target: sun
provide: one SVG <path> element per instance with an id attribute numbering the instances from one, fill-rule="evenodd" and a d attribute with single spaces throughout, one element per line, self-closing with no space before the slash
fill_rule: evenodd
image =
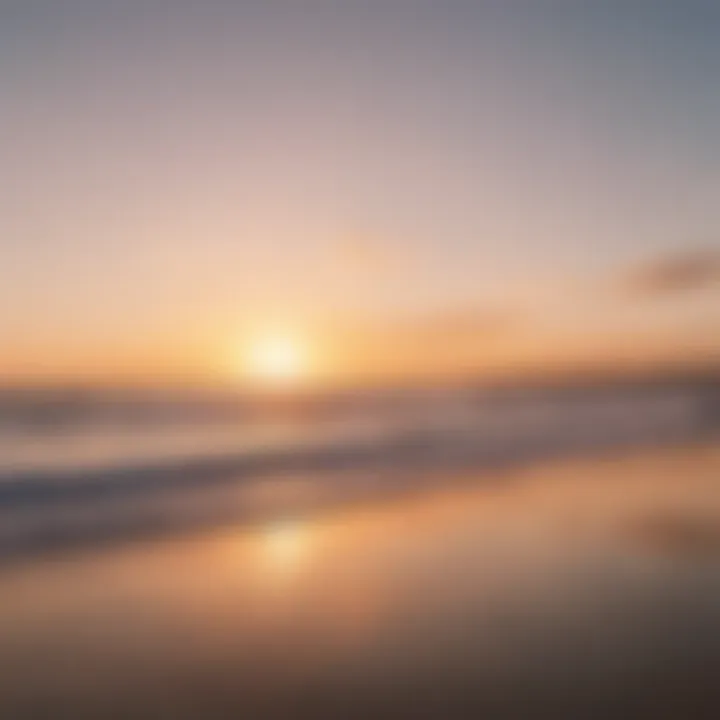
<path id="1" fill-rule="evenodd" d="M 310 360 L 309 353 L 306 343 L 296 337 L 286 334 L 270 334 L 256 337 L 250 340 L 244 347 L 241 358 L 240 369 L 242 376 L 246 379 L 254 382 L 272 386 L 283 386 L 297 384 L 308 378 L 310 371 Z"/>

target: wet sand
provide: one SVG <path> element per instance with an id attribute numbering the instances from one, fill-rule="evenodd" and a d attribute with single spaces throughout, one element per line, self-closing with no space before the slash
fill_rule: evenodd
<path id="1" fill-rule="evenodd" d="M 716 718 L 720 712 L 720 449 L 706 444 L 563 462 L 500 473 L 496 476 L 439 478 L 434 489 L 297 517 L 93 550 L 30 559 L 0 568 L 0 717 L 5 718 L 398 718 Z"/>

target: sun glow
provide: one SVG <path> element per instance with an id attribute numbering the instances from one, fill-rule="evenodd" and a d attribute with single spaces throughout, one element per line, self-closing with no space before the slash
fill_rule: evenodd
<path id="1" fill-rule="evenodd" d="M 266 385 L 276 386 L 297 384 L 307 379 L 310 374 L 311 366 L 309 352 L 305 344 L 297 338 L 286 334 L 276 334 L 257 337 L 248 342 L 242 353 L 240 364 L 240 373 L 245 379 Z"/>
<path id="2" fill-rule="evenodd" d="M 276 566 L 286 569 L 298 568 L 303 556 L 308 549 L 309 535 L 307 527 L 301 523 L 287 520 L 275 522 L 266 527 L 263 532 L 263 547 L 266 555 Z"/>

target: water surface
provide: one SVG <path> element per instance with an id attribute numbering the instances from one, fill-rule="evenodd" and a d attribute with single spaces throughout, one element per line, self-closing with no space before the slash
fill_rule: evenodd
<path id="1" fill-rule="evenodd" d="M 720 694 L 716 681 L 720 658 L 720 451 L 709 444 L 699 444 L 671 449 L 608 455 L 600 459 L 551 462 L 532 468 L 440 477 L 434 487 L 323 511 L 278 517 L 259 524 L 226 526 L 192 534 L 29 558 L 6 565 L 0 574 L 0 716 L 5 717 L 137 717 L 141 718 L 388 717 L 718 717 Z"/>

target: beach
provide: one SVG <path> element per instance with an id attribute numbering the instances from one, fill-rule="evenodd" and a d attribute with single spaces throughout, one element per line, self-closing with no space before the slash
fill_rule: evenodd
<path id="1" fill-rule="evenodd" d="M 595 457 L 553 460 L 499 470 L 446 472 L 417 489 L 250 523 L 227 523 L 182 533 L 14 558 L 0 568 L 0 713 L 1 717 L 146 718 L 424 717 L 711 718 L 720 714 L 720 690 L 716 681 L 720 657 L 720 447 L 705 440 L 657 449 L 614 450 Z M 273 492 L 302 485 L 302 478 L 264 479 Z"/>

